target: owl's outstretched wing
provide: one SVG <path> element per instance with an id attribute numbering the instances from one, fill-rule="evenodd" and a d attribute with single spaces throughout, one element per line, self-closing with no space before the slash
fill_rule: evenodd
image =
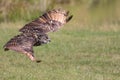
<path id="1" fill-rule="evenodd" d="M 27 33 L 25 34 L 21 34 L 14 37 L 10 40 L 4 45 L 4 50 L 6 51 L 10 49 L 11 50 L 12 50 L 22 53 L 26 55 L 33 61 L 36 59 L 34 57 L 33 46 L 36 41 L 34 35 L 30 34 L 31 33 Z"/>
<path id="2" fill-rule="evenodd" d="M 25 33 L 28 32 L 33 32 L 34 33 L 38 32 L 41 33 L 45 33 L 57 31 L 60 27 L 66 23 L 71 20 L 72 16 L 73 15 L 69 16 L 69 11 L 67 11 L 60 9 L 55 9 L 50 11 L 49 11 L 45 13 L 41 16 L 35 20 L 27 24 L 22 28 L 18 31 Z"/>
<path id="3" fill-rule="evenodd" d="M 47 34 L 43 34 L 39 33 L 38 34 L 28 33 L 22 33 L 19 35 L 15 36 L 11 39 L 4 45 L 4 49 L 5 51 L 10 50 L 16 51 L 24 54 L 29 57 L 32 61 L 40 62 L 40 60 L 36 60 L 34 56 L 33 46 L 39 46 L 43 44 L 46 44 L 50 42 L 50 39 L 49 39 Z"/>

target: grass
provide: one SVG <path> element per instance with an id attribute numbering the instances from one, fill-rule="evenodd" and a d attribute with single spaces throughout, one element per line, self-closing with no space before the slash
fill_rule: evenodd
<path id="1" fill-rule="evenodd" d="M 35 47 L 34 49 L 35 51 L 35 55 L 37 58 L 42 60 L 42 62 L 38 64 L 38 63 L 31 62 L 25 55 L 19 54 L 13 51 L 4 52 L 2 46 L 12 37 L 17 34 L 18 34 L 18 29 L 23 26 L 24 23 L 20 22 L 16 23 L 1 23 L 0 26 L 0 75 L 0 79 L 3 80 L 120 80 L 120 30 L 119 32 L 118 27 L 114 26 L 115 30 L 110 29 L 104 30 L 104 26 L 101 30 L 101 28 L 96 28 L 96 26 L 90 28 L 86 28 L 87 26 L 83 28 L 80 27 L 72 23 L 72 22 L 66 25 L 59 31 L 55 33 L 50 33 L 49 35 L 52 41 L 51 43 L 39 47 Z"/>
<path id="2" fill-rule="evenodd" d="M 120 80 L 120 37 L 119 6 L 119 2 L 116 9 L 111 9 L 106 10 L 106 7 L 104 10 L 104 7 L 100 8 L 96 8 L 97 11 L 93 12 L 89 11 L 88 6 L 78 4 L 69 6 L 67 5 L 61 6 L 63 7 L 67 10 L 70 10 L 74 16 L 72 20 L 67 24 L 59 31 L 54 33 L 50 33 L 49 36 L 51 38 L 51 42 L 49 44 L 40 46 L 38 47 L 34 47 L 35 54 L 36 58 L 40 59 L 43 61 L 40 63 L 31 62 L 25 55 L 12 51 L 5 52 L 3 49 L 3 45 L 11 38 L 16 35 L 19 34 L 18 31 L 27 22 L 18 22 L 0 23 L 0 80 Z M 15 16 L 12 17 L 16 18 Z M 115 14 L 112 13 L 115 12 Z M 117 10 L 115 11 L 112 10 Z"/>

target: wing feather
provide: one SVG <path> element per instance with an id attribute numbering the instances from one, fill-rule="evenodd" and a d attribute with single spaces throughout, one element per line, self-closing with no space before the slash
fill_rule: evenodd
<path id="1" fill-rule="evenodd" d="M 27 55 L 31 60 L 34 60 L 34 57 L 33 46 L 36 41 L 35 42 L 35 38 L 32 34 L 28 33 L 26 34 L 21 34 L 14 37 L 4 45 L 4 47 L 5 51 L 11 49 L 9 50 L 13 50 L 19 52 L 20 52 Z"/>
<path id="2" fill-rule="evenodd" d="M 41 16 L 33 21 L 27 24 L 22 28 L 18 31 L 25 33 L 26 32 L 35 32 L 31 30 L 37 29 L 36 28 L 37 26 L 38 31 L 41 33 L 46 33 L 56 31 L 63 25 L 69 21 L 71 21 L 69 20 L 73 17 L 71 15 L 70 18 L 68 17 L 69 11 L 67 11 L 60 9 L 56 9 L 49 11 L 45 13 Z"/>

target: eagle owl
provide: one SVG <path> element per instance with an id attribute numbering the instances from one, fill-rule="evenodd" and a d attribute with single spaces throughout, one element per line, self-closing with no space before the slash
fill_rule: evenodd
<path id="1" fill-rule="evenodd" d="M 60 9 L 55 9 L 51 10 L 43 14 L 43 15 L 38 18 L 27 24 L 19 30 L 20 32 L 20 34 L 16 36 L 15 36 L 8 41 L 4 46 L 4 50 L 6 51 L 11 50 L 22 53 L 29 57 L 32 61 L 40 62 L 40 60 L 36 60 L 36 58 L 34 56 L 33 46 L 39 46 L 43 44 L 46 44 L 50 42 L 50 39 L 47 34 L 49 33 L 47 32 L 54 32 L 58 30 L 58 29 L 62 27 L 62 25 L 63 25 L 72 19 L 73 16 L 71 14 L 69 17 L 69 11 L 67 11 Z"/>

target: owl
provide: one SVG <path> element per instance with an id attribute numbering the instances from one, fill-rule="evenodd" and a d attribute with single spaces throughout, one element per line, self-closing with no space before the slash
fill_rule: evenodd
<path id="1" fill-rule="evenodd" d="M 61 27 L 72 19 L 73 15 L 70 15 L 69 17 L 69 11 L 67 11 L 60 9 L 54 9 L 52 10 L 51 10 L 45 13 L 38 18 L 32 21 L 24 26 L 19 30 L 20 34 L 19 34 L 16 36 L 15 36 L 8 41 L 4 46 L 4 50 L 6 51 L 11 50 L 24 54 L 27 56 L 28 56 L 29 59 L 33 61 L 40 62 L 40 60 L 37 60 L 34 55 L 33 45 L 34 46 L 41 46 L 41 45 L 49 43 L 51 41 L 49 37 L 48 38 L 48 33 L 50 32 L 54 32 L 60 29 Z"/>

